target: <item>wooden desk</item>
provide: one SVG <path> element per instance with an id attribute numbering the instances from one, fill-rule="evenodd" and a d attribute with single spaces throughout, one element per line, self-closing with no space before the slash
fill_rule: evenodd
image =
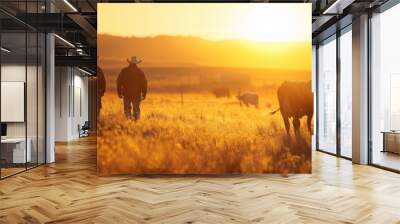
<path id="1" fill-rule="evenodd" d="M 31 145 L 32 143 L 30 138 L 28 138 L 25 142 L 25 138 L 4 138 L 6 139 L 1 139 L 1 152 L 2 160 L 5 160 L 5 163 L 22 164 L 22 163 L 31 162 Z M 25 152 L 25 146 L 26 142 L 28 143 Z"/>
<path id="2" fill-rule="evenodd" d="M 400 154 L 400 132 L 398 131 L 385 131 L 380 133 L 384 134 L 383 135 L 383 148 L 382 152 L 390 152 L 398 154 Z"/>

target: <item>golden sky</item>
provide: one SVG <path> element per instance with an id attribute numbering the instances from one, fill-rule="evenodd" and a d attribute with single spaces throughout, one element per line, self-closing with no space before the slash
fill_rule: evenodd
<path id="1" fill-rule="evenodd" d="M 311 4 L 291 4 L 239 3 L 231 3 L 217 4 L 213 3 L 205 4 L 185 4 L 167 3 L 163 4 L 147 3 L 134 4 L 124 3 L 119 4 L 103 3 L 98 3 L 98 32 L 102 34 L 108 34 L 125 37 L 130 36 L 144 37 L 151 36 L 164 35 L 195 36 L 210 40 L 242 39 L 247 40 L 265 42 L 304 42 L 311 43 Z"/>

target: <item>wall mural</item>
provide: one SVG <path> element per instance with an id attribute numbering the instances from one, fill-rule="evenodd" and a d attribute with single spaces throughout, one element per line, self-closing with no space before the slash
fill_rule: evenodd
<path id="1" fill-rule="evenodd" d="M 106 175 L 126 173 L 137 174 L 209 174 L 242 173 L 311 173 L 311 146 L 313 107 L 313 97 L 311 85 L 311 4 L 153 4 L 114 4 L 100 3 L 98 7 L 98 115 L 97 161 L 99 174 Z"/>

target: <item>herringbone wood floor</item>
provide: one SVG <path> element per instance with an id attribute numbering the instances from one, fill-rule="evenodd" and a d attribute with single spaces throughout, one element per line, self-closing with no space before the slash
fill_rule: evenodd
<path id="1" fill-rule="evenodd" d="M 86 139 L 82 141 L 57 145 L 57 163 L 40 167 L 10 178 L 0 181 L 0 223 L 179 223 L 386 223 L 400 223 L 400 175 L 366 166 L 353 165 L 348 161 L 317 152 L 313 154 L 313 175 L 291 175 L 287 178 L 276 175 L 198 176 L 161 176 L 141 177 L 129 176 L 97 177 L 96 172 L 96 151 L 93 139 Z"/>

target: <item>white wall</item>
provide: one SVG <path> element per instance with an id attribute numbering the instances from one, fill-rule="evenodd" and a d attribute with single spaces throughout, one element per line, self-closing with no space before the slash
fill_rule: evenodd
<path id="1" fill-rule="evenodd" d="M 56 67 L 56 80 L 55 87 L 56 85 L 55 98 L 55 124 L 56 128 L 55 137 L 55 141 L 69 141 L 79 138 L 78 125 L 83 125 L 85 121 L 88 121 L 88 78 L 84 76 L 80 71 L 75 68 L 67 67 Z"/>
<path id="2" fill-rule="evenodd" d="M 78 124 L 83 125 L 85 121 L 88 121 L 88 78 L 86 77 L 81 76 L 80 72 L 77 76 L 75 72 L 74 79 L 74 93 L 72 93 L 76 95 L 73 96 L 75 101 L 73 110 L 75 110 L 75 113 L 73 113 L 72 126 L 72 130 L 71 134 L 76 137 L 78 137 L 79 133 L 77 128 Z"/>
<path id="3" fill-rule="evenodd" d="M 55 141 L 68 141 L 69 137 L 68 133 L 70 128 L 68 123 L 69 119 L 69 94 L 68 96 L 69 91 L 70 79 L 69 68 L 65 67 L 56 67 L 55 70 L 55 128 Z"/>
<path id="4" fill-rule="evenodd" d="M 1 68 L 1 81 L 18 81 L 25 82 L 25 64 L 23 65 L 2 65 Z M 7 123 L 7 137 L 25 137 L 25 123 L 23 122 L 18 122 L 14 123 Z M 1 108 L 2 110 L 6 110 L 6 108 Z"/>

